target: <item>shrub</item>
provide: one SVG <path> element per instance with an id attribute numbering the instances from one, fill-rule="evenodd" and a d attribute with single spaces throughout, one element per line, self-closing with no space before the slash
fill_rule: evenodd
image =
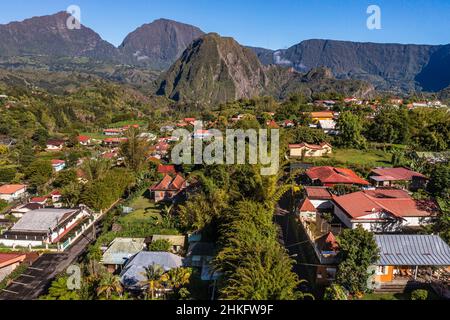
<path id="1" fill-rule="evenodd" d="M 411 293 L 411 300 L 427 300 L 428 298 L 428 291 L 423 289 L 419 289 L 414 291 Z"/>

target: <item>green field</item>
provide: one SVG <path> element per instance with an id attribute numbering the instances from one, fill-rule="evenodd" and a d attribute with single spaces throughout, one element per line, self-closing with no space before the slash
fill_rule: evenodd
<path id="1" fill-rule="evenodd" d="M 381 150 L 371 150 L 363 151 L 365 150 L 347 149 L 334 149 L 333 154 L 325 158 L 332 159 L 344 163 L 360 165 L 368 165 L 372 167 L 383 166 L 390 166 L 391 156 L 390 154 Z"/>

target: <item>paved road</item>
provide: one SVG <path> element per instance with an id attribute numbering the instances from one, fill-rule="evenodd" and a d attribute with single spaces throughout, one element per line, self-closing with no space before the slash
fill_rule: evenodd
<path id="1" fill-rule="evenodd" d="M 85 232 L 70 249 L 63 253 L 59 254 L 44 254 L 29 267 L 26 271 L 4 290 L 0 292 L 0 300 L 34 300 L 39 298 L 43 294 L 44 294 L 54 278 L 65 270 L 73 263 L 83 256 L 89 244 L 93 242 L 93 227 L 89 227 Z M 99 231 L 98 226 L 95 231 Z"/>
<path id="2" fill-rule="evenodd" d="M 307 236 L 299 226 L 295 218 L 294 209 L 294 203 L 291 195 L 288 191 L 281 199 L 278 204 L 275 215 L 275 220 L 280 228 L 280 241 L 287 249 L 289 253 L 298 263 L 294 266 L 294 272 L 296 272 L 300 279 L 304 279 L 308 281 L 308 289 L 315 292 L 316 268 L 315 266 L 310 266 L 310 264 L 317 264 L 319 263 L 312 248 Z"/>

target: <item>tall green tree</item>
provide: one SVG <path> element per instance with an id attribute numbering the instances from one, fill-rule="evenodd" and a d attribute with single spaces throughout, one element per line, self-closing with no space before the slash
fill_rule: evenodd
<path id="1" fill-rule="evenodd" d="M 336 278 L 336 282 L 348 290 L 353 294 L 364 293 L 367 289 L 367 283 L 370 275 L 368 271 L 369 266 L 373 265 L 379 259 L 379 250 L 373 234 L 360 226 L 355 229 L 345 229 L 337 239 L 339 246 L 339 257 L 341 261 L 338 267 Z"/>
<path id="2" fill-rule="evenodd" d="M 338 140 L 340 145 L 343 147 L 359 149 L 363 149 L 367 147 L 367 142 L 365 138 L 362 134 L 363 126 L 363 119 L 357 115 L 348 111 L 341 113 L 337 122 L 337 128 L 339 131 L 339 135 Z"/>

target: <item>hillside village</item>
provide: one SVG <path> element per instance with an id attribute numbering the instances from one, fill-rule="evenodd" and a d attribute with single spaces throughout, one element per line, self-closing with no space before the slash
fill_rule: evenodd
<path id="1" fill-rule="evenodd" d="M 26 134 L 31 139 L 25 139 L 6 123 L 0 120 L 0 298 L 83 299 L 203 299 L 239 298 L 251 299 L 253 292 L 245 292 L 231 284 L 242 280 L 234 260 L 249 259 L 248 251 L 258 239 L 264 244 L 254 250 L 269 251 L 288 272 L 284 275 L 275 275 L 288 283 L 274 298 L 358 299 L 397 294 L 409 295 L 418 290 L 430 296 L 449 298 L 450 242 L 448 219 L 450 136 L 448 107 L 438 100 L 416 101 L 391 97 L 369 100 L 347 97 L 308 100 L 294 95 L 279 103 L 271 99 L 241 100 L 204 112 L 171 112 L 165 115 L 141 115 L 103 125 L 87 125 L 67 133 L 41 126 Z M 192 140 L 199 140 L 206 144 L 212 138 L 211 129 L 280 129 L 282 150 L 280 156 L 282 165 L 276 177 L 260 177 L 255 165 L 173 165 L 169 152 L 178 141 L 171 133 L 180 127 L 192 132 Z M 84 289 L 55 294 L 52 288 L 68 280 L 64 270 L 71 264 L 77 264 L 90 280 L 83 284 Z M 18 122 L 14 110 L 20 98 L 0 95 L 0 113 Z M 39 265 L 45 262 L 55 267 L 47 274 L 39 273 Z M 27 282 L 39 278 L 35 292 L 29 292 Z M 356 251 L 358 267 L 352 264 L 351 250 Z M 299 279 L 307 280 L 308 285 L 299 289 Z M 205 130 L 194 131 L 194 125 L 202 123 Z M 306 270 L 293 272 L 295 264 Z M 245 233 L 251 231 L 253 240 L 246 239 Z M 371 253 L 363 257 L 363 249 Z"/>

